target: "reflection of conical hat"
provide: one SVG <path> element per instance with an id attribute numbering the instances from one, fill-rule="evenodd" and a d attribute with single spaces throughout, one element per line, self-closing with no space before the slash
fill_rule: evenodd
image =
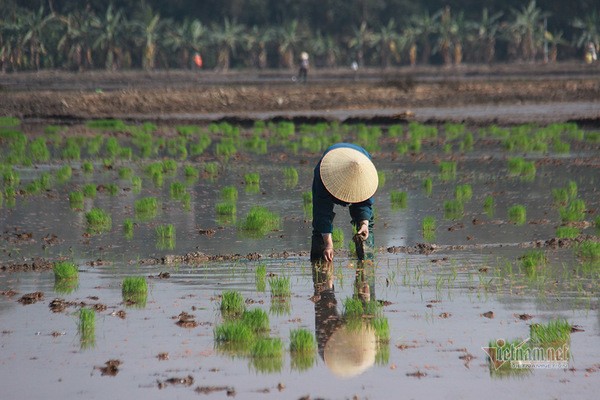
<path id="1" fill-rule="evenodd" d="M 376 339 L 374 330 L 365 323 L 358 326 L 351 326 L 345 325 L 336 330 L 331 336 L 325 345 L 323 358 L 327 366 L 335 375 L 343 378 L 347 378 L 359 375 L 365 371 L 374 364 L 376 352 Z"/>
<path id="2" fill-rule="evenodd" d="M 378 177 L 376 168 L 369 158 L 364 154 L 357 150 L 346 147 L 340 147 L 327 152 L 321 161 L 320 171 L 320 175 L 324 185 L 328 192 L 338 199 L 348 203 L 358 203 L 368 199 L 376 192 L 378 185 Z"/>

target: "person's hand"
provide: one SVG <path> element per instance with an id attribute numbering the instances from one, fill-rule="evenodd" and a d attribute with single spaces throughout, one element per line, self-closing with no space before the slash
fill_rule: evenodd
<path id="1" fill-rule="evenodd" d="M 361 220 L 357 233 L 363 241 L 367 240 L 367 239 L 369 235 L 369 224 L 367 220 L 363 220 L 362 222 Z"/>
<path id="2" fill-rule="evenodd" d="M 323 257 L 326 262 L 330 262 L 333 261 L 333 254 L 334 256 L 333 246 L 332 235 L 330 234 L 324 234 L 323 236 L 324 244 Z"/>

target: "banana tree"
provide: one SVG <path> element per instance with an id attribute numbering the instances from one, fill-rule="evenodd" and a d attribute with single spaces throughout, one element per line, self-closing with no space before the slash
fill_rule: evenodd
<path id="1" fill-rule="evenodd" d="M 399 36 L 396 30 L 396 25 L 394 20 L 390 19 L 387 25 L 382 26 L 377 32 L 373 34 L 371 39 L 373 46 L 379 50 L 380 64 L 382 68 L 387 68 L 390 66 L 392 57 L 399 59 L 399 53 L 397 43 Z"/>
<path id="2" fill-rule="evenodd" d="M 217 47 L 217 70 L 226 71 L 230 68 L 231 55 L 235 53 L 237 47 L 241 40 L 242 34 L 244 31 L 244 26 L 226 18 L 225 17 L 223 25 L 213 25 L 211 35 L 213 44 Z"/>
<path id="3" fill-rule="evenodd" d="M 29 62 L 30 68 L 40 70 L 41 56 L 47 53 L 44 41 L 44 39 L 48 37 L 46 30 L 49 23 L 54 20 L 55 16 L 52 14 L 46 14 L 42 5 L 37 12 L 27 12 L 24 16 L 22 22 L 24 30 L 24 34 L 21 40 L 21 45 L 28 50 Z"/>
<path id="4" fill-rule="evenodd" d="M 128 22 L 125 18 L 122 10 L 114 10 L 112 4 L 108 6 L 103 17 L 93 21 L 93 26 L 96 32 L 96 40 L 94 41 L 93 48 L 98 49 L 104 52 L 105 69 L 109 70 L 115 70 L 119 67 L 120 58 L 122 54 L 122 46 Z"/>
<path id="5" fill-rule="evenodd" d="M 352 37 L 348 41 L 348 47 L 356 53 L 356 60 L 359 67 L 363 67 L 364 65 L 365 52 L 372 42 L 373 33 L 367 26 L 366 22 L 363 21 L 359 26 L 353 28 L 353 33 Z"/>
<path id="6" fill-rule="evenodd" d="M 279 29 L 278 29 L 276 34 L 277 46 L 281 65 L 285 68 L 293 68 L 295 64 L 294 61 L 294 51 L 298 44 L 300 43 L 301 37 L 298 26 L 298 20 L 293 20 Z"/>

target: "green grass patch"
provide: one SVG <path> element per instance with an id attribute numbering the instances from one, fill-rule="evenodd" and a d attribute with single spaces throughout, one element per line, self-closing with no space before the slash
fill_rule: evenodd
<path id="1" fill-rule="evenodd" d="M 0 127 L 5 128 L 12 128 L 20 126 L 21 122 L 19 118 L 10 116 L 0 116 Z"/>
<path id="2" fill-rule="evenodd" d="M 88 230 L 92 233 L 100 233 L 105 232 L 110 230 L 112 226 L 112 220 L 110 215 L 105 211 L 99 208 L 93 208 L 85 214 L 86 219 L 88 226 Z"/>
<path id="3" fill-rule="evenodd" d="M 508 215 L 509 221 L 517 225 L 521 225 L 525 224 L 526 220 L 526 208 L 522 205 L 513 205 L 515 206 L 511 206 L 508 210 Z"/>

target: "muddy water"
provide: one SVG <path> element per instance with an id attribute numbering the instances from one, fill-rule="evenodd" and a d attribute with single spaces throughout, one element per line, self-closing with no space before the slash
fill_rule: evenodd
<path id="1" fill-rule="evenodd" d="M 215 346 L 213 329 L 222 322 L 218 297 L 224 290 L 237 290 L 245 297 L 248 309 L 261 308 L 270 314 L 271 337 L 281 338 L 287 350 L 292 329 L 305 328 L 324 340 L 321 301 L 313 297 L 317 288 L 308 259 L 310 220 L 303 209 L 302 193 L 310 189 L 314 155 L 253 157 L 227 163 L 214 181 L 202 178 L 190 186 L 192 201 L 190 212 L 169 197 L 169 183 L 183 176 L 167 178 L 160 189 L 144 178 L 142 193 L 135 194 L 114 170 L 103 171 L 98 165 L 92 178 L 77 171 L 71 181 L 42 195 L 17 198 L 15 206 L 1 208 L 2 263 L 27 262 L 32 257 L 70 257 L 79 265 L 78 287 L 68 294 L 55 289 L 53 272 L 0 273 L 0 371 L 3 399 L 31 398 L 189 398 L 205 391 L 220 399 L 235 392 L 236 398 L 351 398 L 387 399 L 394 390 L 409 398 L 480 398 L 485 392 L 531 398 L 594 398 L 599 388 L 600 324 L 598 276 L 582 273 L 571 248 L 545 249 L 550 263 L 544 273 L 532 278 L 519 269 L 519 259 L 532 241 L 551 239 L 560 220 L 550 192 L 574 179 L 589 210 L 600 210 L 600 198 L 597 192 L 598 164 L 596 151 L 584 150 L 539 163 L 536 179 L 530 183 L 507 175 L 507 154 L 497 149 L 483 149 L 458 157 L 457 180 L 440 181 L 436 156 L 397 159 L 385 152 L 375 155 L 375 163 L 386 179 L 376 196 L 376 255 L 365 279 L 372 299 L 383 301 L 383 314 L 390 326 L 390 344 L 378 344 L 376 354 L 366 354 L 360 364 L 344 368 L 316 350 L 314 363 L 306 369 L 298 368 L 288 350 L 278 362 L 266 366 L 247 356 L 226 354 Z M 561 316 L 584 331 L 571 334 L 569 369 L 538 369 L 512 377 L 491 374 L 483 349 L 491 339 L 527 339 L 530 323 L 543 323 Z M 282 216 L 282 229 L 258 238 L 243 236 L 233 224 L 221 224 L 213 209 L 225 184 L 238 186 L 237 219 L 242 219 L 253 204 L 263 205 Z M 96 205 L 110 212 L 113 222 L 111 232 L 87 237 L 84 213 L 70 210 L 67 193 L 85 182 L 117 183 L 121 189 L 115 197 L 99 192 L 95 200 L 86 200 L 86 210 Z M 337 251 L 330 292 L 319 292 L 334 320 L 343 312 L 343 301 L 353 296 L 356 284 L 366 284 L 356 272 L 356 263 L 345 250 Z M 291 278 L 292 295 L 283 311 L 255 281 L 255 269 L 264 262 L 269 274 Z M 163 265 L 138 261 L 197 251 L 211 255 L 260 253 L 262 259 Z M 151 195 L 161 199 L 162 207 L 156 219 L 135 225 L 133 238 L 125 239 L 120 227 L 125 217 L 133 218 L 134 200 Z M 122 278 L 133 275 L 148 276 L 149 292 L 145 308 L 124 305 L 121 293 Z M 389 252 L 388 247 L 422 244 L 421 221 L 427 215 L 437 218 L 435 244 L 441 249 L 430 254 Z M 455 220 L 444 219 L 444 201 L 453 198 L 455 185 L 472 184 L 473 198 L 465 204 L 465 216 Z M 84 342 L 78 332 L 78 309 L 83 305 L 97 308 L 94 341 Z M 176 228 L 175 248 L 168 250 L 157 247 L 155 226 L 171 222 Z M 527 207 L 527 222 L 522 226 L 508 222 L 507 208 L 518 203 Z M 298 168 L 299 182 L 292 188 L 281 184 L 284 165 Z M 249 171 L 261 173 L 260 191 L 246 191 L 242 177 Z M 397 209 L 390 203 L 390 190 L 402 190 L 408 192 L 407 208 Z M 347 210 L 337 208 L 336 226 L 343 228 L 347 242 L 351 235 Z M 43 291 L 44 299 L 26 306 L 17 301 L 24 294 Z M 197 326 L 187 329 L 176 324 L 182 311 L 192 314 Z M 483 212 L 483 198 L 493 194 L 496 203 L 493 215 Z M 101 369 L 109 359 L 121 362 L 114 377 Z M 48 305 L 57 297 L 69 302 L 64 310 L 54 313 Z M 424 177 L 433 177 L 433 192 L 429 195 L 420 187 Z M 23 181 L 39 175 L 39 169 L 21 170 Z M 597 234 L 592 226 L 582 233 Z M 56 241 L 43 239 L 56 234 Z"/>

